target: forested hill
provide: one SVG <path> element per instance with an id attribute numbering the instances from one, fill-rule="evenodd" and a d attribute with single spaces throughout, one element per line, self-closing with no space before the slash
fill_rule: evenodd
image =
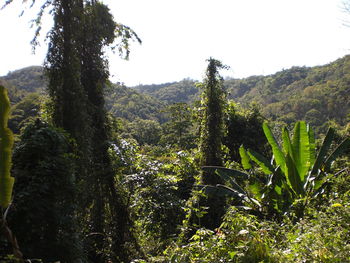
<path id="1" fill-rule="evenodd" d="M 349 121 L 350 105 L 350 56 L 346 56 L 327 65 L 315 67 L 295 67 L 267 76 L 254 76 L 242 79 L 226 79 L 224 83 L 229 93 L 229 98 L 234 99 L 243 106 L 247 106 L 253 102 L 259 103 L 262 114 L 266 117 L 273 120 L 282 121 L 288 124 L 303 119 L 315 126 L 319 127 L 328 125 L 331 120 L 343 126 Z M 198 98 L 199 91 L 194 80 L 186 79 L 178 82 L 150 85 L 141 85 L 129 88 L 119 84 L 114 84 L 107 91 L 106 101 L 108 110 L 116 116 L 132 120 L 136 118 L 162 120 L 160 111 L 165 105 L 178 102 L 185 102 L 190 103 Z M 28 67 L 10 73 L 2 78 L 5 86 L 9 87 L 9 92 L 15 103 L 27 93 L 42 91 L 46 85 L 42 75 L 42 67 Z"/>
<path id="2" fill-rule="evenodd" d="M 330 121 L 334 121 L 341 125 L 345 125 L 348 122 L 350 110 L 350 54 L 329 64 L 323 66 L 311 67 L 296 67 L 278 72 L 268 76 L 254 76 L 242 79 L 226 79 L 224 83 L 229 93 L 229 98 L 234 99 L 245 107 L 254 101 L 261 106 L 261 111 L 264 116 L 270 119 L 282 121 L 288 124 L 297 120 L 305 120 L 316 126 L 328 125 Z M 191 102 L 194 98 L 198 98 L 199 92 L 194 80 L 185 80 L 173 83 L 156 85 L 142 85 L 133 88 L 140 92 L 153 96 L 168 103 L 179 102 Z"/>
<path id="3" fill-rule="evenodd" d="M 117 117 L 121 117 L 130 121 L 135 120 L 136 118 L 157 120 L 161 122 L 163 117 L 159 110 L 164 108 L 165 103 L 149 95 L 140 93 L 132 89 L 118 83 L 116 84 L 112 84 L 105 89 L 106 105 L 107 110 L 115 116 Z M 12 104 L 15 104 L 12 110 L 18 110 L 19 106 L 23 112 L 29 109 L 38 108 L 38 95 L 46 93 L 47 82 L 43 75 L 43 68 L 39 66 L 31 66 L 8 73 L 6 76 L 0 77 L 1 84 L 5 86 L 8 90 L 9 96 Z"/>
<path id="4" fill-rule="evenodd" d="M 311 67 L 296 67 L 276 73 L 276 74 L 264 77 L 258 76 L 240 80 L 227 80 L 226 84 L 232 96 L 242 104 L 246 104 L 254 101 L 261 105 L 262 114 L 274 120 L 278 120 L 290 123 L 296 120 L 305 120 L 315 126 L 325 125 L 330 121 L 335 121 L 342 126 L 347 124 L 350 111 L 350 56 L 347 56 L 325 66 Z"/>
<path id="5" fill-rule="evenodd" d="M 28 67 L 11 72 L 9 72 L 6 76 L 2 77 L 5 80 L 10 83 L 17 88 L 23 91 L 28 93 L 33 92 L 42 92 L 47 85 L 46 81 L 43 77 L 43 68 L 39 66 L 32 66 Z"/>
<path id="6" fill-rule="evenodd" d="M 189 103 L 193 101 L 198 98 L 199 91 L 196 85 L 196 81 L 189 79 L 185 79 L 178 82 L 167 83 L 163 84 L 142 85 L 131 87 L 141 93 L 149 95 L 154 97 L 169 104 L 174 103 L 181 102 L 185 102 Z"/>
<path id="7" fill-rule="evenodd" d="M 156 120 L 162 122 L 163 120 L 163 115 L 160 111 L 165 107 L 165 103 L 149 95 L 140 93 L 132 89 L 120 84 L 112 84 L 105 92 L 106 106 L 107 110 L 114 116 L 119 117 L 132 121 L 138 118 L 145 119 L 149 119 Z"/>

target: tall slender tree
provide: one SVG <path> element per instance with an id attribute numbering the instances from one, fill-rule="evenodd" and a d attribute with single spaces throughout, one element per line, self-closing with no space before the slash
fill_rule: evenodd
<path id="1" fill-rule="evenodd" d="M 49 93 L 52 99 L 52 117 L 54 125 L 65 129 L 77 142 L 78 156 L 76 175 L 80 189 L 79 200 L 77 200 L 78 214 L 81 223 L 81 230 L 84 236 L 89 262 L 130 262 L 127 246 L 135 244 L 130 227 L 127 208 L 121 191 L 117 189 L 117 185 L 114 179 L 114 173 L 108 153 L 109 145 L 109 127 L 104 106 L 103 89 L 107 82 L 109 76 L 108 65 L 104 52 L 105 47 L 112 45 L 118 38 L 120 42 L 116 46 L 120 53 L 128 57 L 129 53 L 129 40 L 134 39 L 140 42 L 138 36 L 128 27 L 115 22 L 107 7 L 99 1 L 93 0 L 46 0 L 41 7 L 36 23 L 40 25 L 45 8 L 52 7 L 51 13 L 54 19 L 54 25 L 49 34 L 50 43 L 45 66 L 49 82 Z M 13 0 L 8 0 L 6 4 L 11 3 Z M 33 43 L 37 43 L 35 36 Z M 37 1 L 32 0 L 32 5 Z"/>
<path id="2" fill-rule="evenodd" d="M 116 37 L 116 32 L 120 32 L 118 26 L 114 21 L 107 7 L 101 3 L 92 1 L 84 6 L 84 13 L 82 25 L 82 33 L 80 42 L 81 66 L 81 82 L 87 97 L 87 108 L 90 121 L 90 129 L 91 133 L 90 137 L 92 154 L 91 156 L 92 170 L 87 181 L 86 187 L 93 187 L 92 195 L 87 199 L 92 201 L 91 211 L 89 211 L 90 219 L 91 232 L 96 233 L 104 233 L 104 236 L 100 235 L 95 235 L 91 238 L 96 249 L 89 254 L 93 262 L 104 262 L 108 259 L 106 254 L 100 253 L 105 247 L 111 247 L 112 253 L 107 253 L 109 258 L 115 261 L 117 260 L 128 261 L 127 249 L 123 246 L 133 240 L 133 236 L 130 230 L 130 222 L 126 205 L 122 197 L 121 189 L 118 190 L 114 177 L 115 173 L 108 153 L 109 145 L 110 131 L 105 108 L 105 102 L 103 94 L 103 88 L 107 84 L 109 75 L 108 64 L 104 57 L 103 47 L 113 44 Z"/>
<path id="3" fill-rule="evenodd" d="M 50 93 L 54 100 L 54 121 L 56 125 L 70 132 L 77 141 L 80 150 L 79 179 L 85 204 L 81 207 L 81 216 L 85 225 L 84 231 L 87 237 L 86 241 L 88 256 L 91 262 L 105 262 L 109 260 L 125 262 L 129 260 L 128 250 L 123 246 L 129 241 L 133 241 L 127 209 L 121 192 L 117 190 L 114 178 L 114 173 L 108 153 L 109 145 L 109 129 L 106 112 L 104 106 L 103 88 L 107 83 L 109 75 L 107 62 L 104 58 L 104 47 L 111 45 L 115 41 L 116 37 L 121 35 L 124 45 L 132 36 L 139 40 L 136 34 L 129 28 L 115 23 L 107 7 L 98 1 L 62 0 L 56 8 L 55 26 L 51 34 L 51 43 L 47 60 L 47 69 L 50 81 Z M 120 34 L 127 31 L 129 34 Z M 68 113 L 73 109 L 73 114 Z"/>
<path id="4" fill-rule="evenodd" d="M 226 100 L 226 93 L 223 84 L 223 80 L 218 70 L 228 68 L 219 61 L 212 58 L 208 59 L 208 66 L 206 72 L 206 78 L 199 85 L 202 90 L 200 119 L 200 166 L 223 166 L 222 151 L 222 141 L 224 133 L 224 116 Z M 225 199 L 214 194 L 208 194 L 205 196 L 199 194 L 195 191 L 189 201 L 189 206 L 193 208 L 189 210 L 188 221 L 185 221 L 185 230 L 180 237 L 180 242 L 187 240 L 198 226 L 210 229 L 214 229 L 220 226 L 221 218 L 224 214 L 225 210 Z M 210 173 L 203 171 L 200 178 L 200 185 L 211 185 L 222 184 L 223 180 L 216 174 Z M 205 213 L 198 213 L 198 207 L 205 208 Z"/>
<path id="5" fill-rule="evenodd" d="M 45 67 L 49 82 L 49 94 L 52 100 L 52 115 L 53 123 L 57 126 L 63 128 L 70 133 L 77 143 L 79 151 L 78 179 L 85 178 L 88 173 L 89 156 L 91 155 L 90 138 L 91 136 L 89 128 L 91 121 L 87 111 L 87 95 L 81 83 L 81 57 L 79 43 L 79 38 L 81 23 L 83 16 L 82 0 L 58 0 L 53 3 L 54 26 L 49 34 L 50 42 L 45 64 Z"/>
<path id="6" fill-rule="evenodd" d="M 223 166 L 222 151 L 222 144 L 224 133 L 224 116 L 226 100 L 226 92 L 223 84 L 223 80 L 218 70 L 228 68 L 219 61 L 212 58 L 208 60 L 208 64 L 205 81 L 201 84 L 203 91 L 201 101 L 203 110 L 203 114 L 201 122 L 200 145 L 201 160 L 200 161 L 201 166 Z M 200 198 L 199 204 L 202 206 L 208 207 L 207 213 L 201 218 L 201 225 L 208 228 L 213 229 L 219 226 L 225 210 L 225 200 L 221 197 L 214 195 L 209 195 L 204 198 Z M 208 185 L 214 185 L 223 183 L 222 179 L 216 174 L 210 173 L 203 171 L 201 175 L 201 184 Z"/>
<path id="7" fill-rule="evenodd" d="M 201 154 L 201 165 L 206 166 L 211 165 L 222 166 L 223 163 L 221 150 L 222 146 L 222 140 L 224 133 L 224 113 L 226 101 L 226 93 L 223 84 L 223 78 L 219 75 L 219 70 L 228 67 L 223 65 L 220 61 L 210 58 L 208 61 L 208 65 L 204 82 L 200 85 L 203 91 L 202 94 L 201 102 L 203 109 L 203 114 L 201 124 L 200 146 Z M 203 183 L 210 184 L 217 183 L 215 178 L 214 180 L 212 176 L 209 177 L 205 176 L 202 179 Z"/>

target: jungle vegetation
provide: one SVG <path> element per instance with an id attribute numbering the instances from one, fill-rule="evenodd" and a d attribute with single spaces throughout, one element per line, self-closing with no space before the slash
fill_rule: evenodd
<path id="1" fill-rule="evenodd" d="M 117 50 L 126 58 L 129 54 L 129 41 L 142 42 L 132 29 L 115 21 L 106 5 L 99 1 L 65 0 L 47 0 L 41 9 L 51 8 L 54 24 L 48 36 L 49 48 L 44 67 L 29 67 L 12 72 L 0 78 L 0 199 L 1 213 L 0 262 L 60 262 L 64 263 L 87 262 L 125 262 L 350 262 L 350 228 L 349 123 L 350 55 L 327 65 L 309 68 L 295 67 L 267 76 L 254 76 L 243 79 L 223 79 L 220 73 L 228 67 L 214 58 L 208 58 L 204 80 L 185 79 L 178 82 L 130 87 L 109 81 L 108 62 L 104 54 L 106 47 L 119 42 Z M 40 12 L 37 22 L 40 29 Z"/>

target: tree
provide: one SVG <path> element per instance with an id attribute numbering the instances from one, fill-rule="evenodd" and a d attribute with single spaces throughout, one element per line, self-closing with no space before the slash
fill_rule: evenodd
<path id="1" fill-rule="evenodd" d="M 235 104 L 233 101 L 229 101 L 227 109 L 227 117 L 225 121 L 226 122 L 227 132 L 224 137 L 224 144 L 229 150 L 231 161 L 240 162 L 239 148 L 242 144 L 246 147 L 258 152 L 263 153 L 268 153 L 267 146 L 267 141 L 261 128 L 264 121 L 264 119 L 261 115 L 257 107 L 252 107 L 249 109 L 243 109 L 239 104 Z"/>
<path id="2" fill-rule="evenodd" d="M 208 61 L 208 65 L 206 73 L 206 78 L 203 83 L 199 85 L 203 89 L 201 101 L 203 113 L 201 124 L 200 142 L 201 160 L 201 165 L 222 165 L 223 163 L 221 154 L 222 140 L 224 133 L 224 114 L 226 102 L 226 93 L 223 84 L 223 79 L 219 74 L 219 70 L 228 67 L 223 65 L 220 61 L 210 58 Z M 216 184 L 215 180 L 212 176 L 208 177 L 204 175 L 202 179 L 203 183 Z"/>
<path id="3" fill-rule="evenodd" d="M 226 100 L 226 93 L 223 84 L 223 80 L 219 73 L 219 69 L 228 68 L 219 61 L 212 58 L 208 59 L 208 65 L 204 82 L 199 85 L 202 89 L 200 125 L 200 166 L 223 166 L 221 147 L 222 149 L 222 141 L 224 133 L 224 116 Z M 189 200 L 190 206 L 187 225 L 196 227 L 201 226 L 211 229 L 214 229 L 220 226 L 221 219 L 225 211 L 225 199 L 221 198 L 216 195 L 210 194 L 204 196 L 194 191 L 192 198 Z M 222 178 L 218 175 L 204 171 L 201 174 L 199 183 L 203 185 L 214 185 L 223 183 Z M 193 229 L 185 229 L 189 232 L 184 234 L 186 239 L 193 233 Z M 204 213 L 197 211 L 198 206 L 205 209 Z"/>
<path id="4" fill-rule="evenodd" d="M 7 95 L 7 91 L 4 87 L 0 85 L 0 210 L 1 208 L 0 230 L 5 236 L 7 240 L 12 246 L 13 253 L 18 260 L 18 261 L 23 262 L 23 255 L 19 249 L 17 241 L 11 230 L 8 226 L 6 217 L 9 207 L 11 203 L 14 180 L 10 173 L 12 164 L 12 149 L 14 141 L 13 134 L 11 130 L 7 127 L 10 109 L 10 103 L 9 99 Z"/>
<path id="5" fill-rule="evenodd" d="M 163 124 L 165 130 L 164 134 L 161 139 L 163 145 L 176 145 L 182 149 L 188 149 L 194 146 L 195 136 L 191 133 L 192 121 L 191 123 L 192 118 L 192 114 L 191 110 L 187 104 L 179 102 L 168 106 L 168 107 L 163 111 L 169 115 L 169 121 Z"/>
<path id="6" fill-rule="evenodd" d="M 36 21 L 39 30 L 43 13 L 50 5 L 52 8 L 51 13 L 54 19 L 54 25 L 49 34 L 49 49 L 45 64 L 46 71 L 49 81 L 49 93 L 52 100 L 52 113 L 55 126 L 62 128 L 70 134 L 77 144 L 77 176 L 81 199 L 77 204 L 81 226 L 81 232 L 87 236 L 86 241 L 89 259 L 93 262 L 105 262 L 109 260 L 116 262 L 129 260 L 128 250 L 125 246 L 128 241 L 135 243 L 130 228 L 130 223 L 123 194 L 117 189 L 111 162 L 108 155 L 109 143 L 109 127 L 104 106 L 103 89 L 109 77 L 108 64 L 105 58 L 104 49 L 114 43 L 116 39 L 121 41 L 115 45 L 119 52 L 127 58 L 129 54 L 129 40 L 134 39 L 140 42 L 138 36 L 128 27 L 115 22 L 107 7 L 98 1 L 92 0 L 87 1 L 79 0 L 46 0 L 42 5 Z M 36 43 L 38 32 L 32 43 Z"/>
<path id="7" fill-rule="evenodd" d="M 158 144 L 162 134 L 162 129 L 158 121 L 154 120 L 145 120 L 138 118 L 132 122 L 128 124 L 128 128 L 129 132 L 137 141 L 140 145 L 146 145 L 144 144 L 152 145 L 156 145 Z"/>
<path id="8" fill-rule="evenodd" d="M 123 197 L 121 188 L 117 189 L 115 179 L 115 171 L 112 166 L 109 154 L 110 142 L 110 127 L 108 122 L 103 91 L 108 82 L 109 73 L 108 68 L 108 63 L 104 58 L 104 48 L 113 43 L 118 35 L 123 34 L 122 39 L 127 57 L 129 52 L 127 44 L 129 39 L 134 36 L 139 40 L 137 36 L 133 31 L 126 27 L 115 23 L 107 7 L 101 3 L 92 1 L 85 4 L 83 16 L 83 23 L 81 27 L 82 32 L 79 49 L 79 53 L 81 56 L 81 83 L 87 98 L 87 112 L 90 121 L 89 126 L 90 132 L 90 136 L 89 140 L 91 149 L 91 172 L 84 182 L 86 191 L 92 187 L 93 190 L 87 199 L 91 205 L 90 217 L 87 223 L 91 226 L 90 232 L 95 233 L 103 233 L 104 236 L 98 235 L 91 236 L 89 242 L 94 247 L 89 255 L 92 262 L 104 262 L 109 259 L 116 261 L 129 261 L 129 256 L 126 247 L 126 243 L 135 241 L 131 229 L 131 225 L 125 201 Z M 110 247 L 110 251 L 103 253 L 106 247 Z M 123 47 L 120 51 L 124 51 Z"/>
<path id="9" fill-rule="evenodd" d="M 28 125 L 21 136 L 20 141 L 15 148 L 13 156 L 13 173 L 16 179 L 15 192 L 12 211 L 9 215 L 9 220 L 23 247 L 23 253 L 26 258 L 39 258 L 47 262 L 59 261 L 69 263 L 85 261 L 83 256 L 82 245 L 78 235 L 79 229 L 76 215 L 77 197 L 77 187 L 75 177 L 74 161 L 75 157 L 72 153 L 72 140 L 61 131 L 38 120 L 35 123 Z"/>
<path id="10" fill-rule="evenodd" d="M 11 111 L 11 116 L 9 120 L 9 126 L 12 131 L 16 134 L 19 134 L 22 128 L 23 128 L 31 121 L 39 116 L 39 112 L 41 107 L 41 101 L 44 99 L 37 93 L 30 93 L 30 94 L 23 98 L 21 101 L 14 105 Z"/>

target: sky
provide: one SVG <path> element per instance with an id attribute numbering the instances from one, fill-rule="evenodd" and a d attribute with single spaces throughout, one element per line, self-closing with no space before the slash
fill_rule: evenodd
<path id="1" fill-rule="evenodd" d="M 266 75 L 295 66 L 313 66 L 326 64 L 350 53 L 350 27 L 344 26 L 344 21 L 350 21 L 350 15 L 343 11 L 343 0 L 175 0 L 105 0 L 115 18 L 115 20 L 132 28 L 142 40 L 141 46 L 136 42 L 131 45 L 131 53 L 128 61 L 122 60 L 118 55 L 107 50 L 112 81 L 124 83 L 129 86 L 177 81 L 187 78 L 198 80 L 203 79 L 208 57 L 212 57 L 220 60 L 231 68 L 221 74 L 225 77 L 241 78 L 253 75 Z M 42 65 L 47 50 L 46 33 L 53 23 L 49 14 L 45 17 L 41 38 L 41 45 L 33 55 L 30 43 L 35 31 L 30 28 L 30 20 L 35 18 L 40 1 L 33 8 L 25 7 L 25 14 L 19 18 L 22 9 L 21 0 L 13 0 L 16 2 L 0 12 L 0 76 L 17 69 L 32 65 Z"/>

